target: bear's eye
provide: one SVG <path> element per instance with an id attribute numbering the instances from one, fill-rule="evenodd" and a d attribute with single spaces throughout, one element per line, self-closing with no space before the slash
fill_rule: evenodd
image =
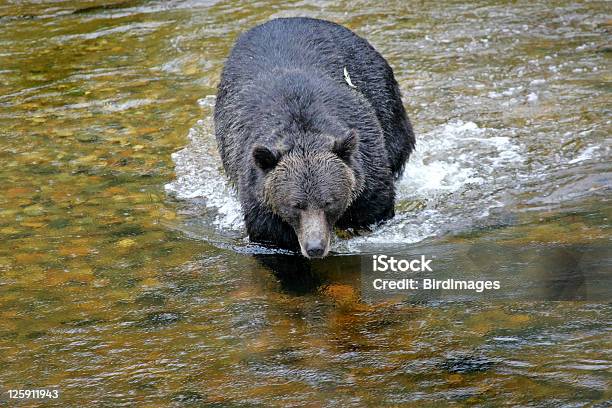
<path id="1" fill-rule="evenodd" d="M 329 200 L 325 200 L 323 204 L 325 208 L 330 207 L 334 204 L 335 200 L 333 199 L 327 199 Z"/>
<path id="2" fill-rule="evenodd" d="M 293 208 L 299 210 L 304 210 L 306 207 L 307 206 L 303 203 L 295 203 L 294 205 L 293 203 Z"/>

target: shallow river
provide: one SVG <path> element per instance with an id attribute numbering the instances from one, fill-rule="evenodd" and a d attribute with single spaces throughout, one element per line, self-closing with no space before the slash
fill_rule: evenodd
<path id="1" fill-rule="evenodd" d="M 610 80 L 610 7 L 605 2 L 481 1 L 463 5 L 459 2 L 351 2 L 92 1 L 0 1 L 0 402 L 6 402 L 8 389 L 57 388 L 60 399 L 27 402 L 32 406 L 449 406 L 585 406 L 591 403 L 609 404 L 611 379 L 610 234 L 612 167 Z M 331 256 L 299 271 L 277 268 L 287 260 L 298 270 L 301 261 L 248 244 L 236 196 L 224 178 L 210 126 L 216 86 L 225 56 L 240 32 L 272 17 L 305 15 L 335 20 L 367 38 L 392 64 L 417 136 L 417 149 L 398 184 L 397 216 L 386 224 L 335 239 Z M 493 298 L 470 294 L 417 300 L 409 296 L 378 298 L 368 295 L 360 260 L 381 252 L 432 257 L 435 277 L 494 276 L 506 286 Z"/>

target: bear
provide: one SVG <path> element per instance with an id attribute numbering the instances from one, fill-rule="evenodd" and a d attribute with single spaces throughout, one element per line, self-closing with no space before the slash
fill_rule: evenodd
<path id="1" fill-rule="evenodd" d="M 306 258 L 322 258 L 328 254 L 334 229 L 365 228 L 394 216 L 395 186 L 415 145 L 413 129 L 403 106 L 400 91 L 392 69 L 387 62 L 367 41 L 341 25 L 320 19 L 295 17 L 274 19 L 250 29 L 238 37 L 222 70 L 214 112 L 214 130 L 218 148 L 226 174 L 238 193 L 249 238 L 253 242 L 299 252 Z"/>

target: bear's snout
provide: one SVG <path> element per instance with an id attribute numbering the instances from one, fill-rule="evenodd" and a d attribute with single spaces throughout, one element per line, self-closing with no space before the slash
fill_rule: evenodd
<path id="1" fill-rule="evenodd" d="M 325 243 L 321 240 L 311 240 L 306 243 L 305 247 L 307 255 L 312 258 L 315 258 L 323 256 L 325 251 Z"/>
<path id="2" fill-rule="evenodd" d="M 299 243 L 302 254 L 308 258 L 320 258 L 324 257 L 328 254 L 330 246 L 330 241 L 331 229 L 327 221 L 324 211 L 322 210 L 309 209 L 304 211 L 300 214 L 300 224 L 297 233 Z"/>

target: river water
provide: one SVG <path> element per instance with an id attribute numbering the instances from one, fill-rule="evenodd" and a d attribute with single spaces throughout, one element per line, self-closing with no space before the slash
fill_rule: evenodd
<path id="1" fill-rule="evenodd" d="M 388 2 L 85 1 L 0 2 L 0 240 L 0 402 L 9 389 L 58 388 L 60 399 L 31 401 L 30 406 L 463 406 L 585 406 L 596 401 L 604 407 L 610 400 L 610 236 L 611 198 L 610 9 L 605 2 Z M 417 136 L 417 148 L 397 186 L 396 217 L 381 226 L 335 238 L 332 255 L 303 274 L 281 272 L 269 266 L 284 256 L 248 243 L 236 195 L 224 177 L 214 142 L 211 117 L 220 70 L 233 42 L 242 30 L 272 18 L 301 15 L 324 18 L 343 24 L 369 40 L 392 64 Z M 377 299 L 368 297 L 359 265 L 363 256 L 381 252 L 431 256 L 436 276 L 455 277 L 487 273 L 510 283 L 499 298 Z M 546 291 L 530 290 L 538 282 Z"/>

